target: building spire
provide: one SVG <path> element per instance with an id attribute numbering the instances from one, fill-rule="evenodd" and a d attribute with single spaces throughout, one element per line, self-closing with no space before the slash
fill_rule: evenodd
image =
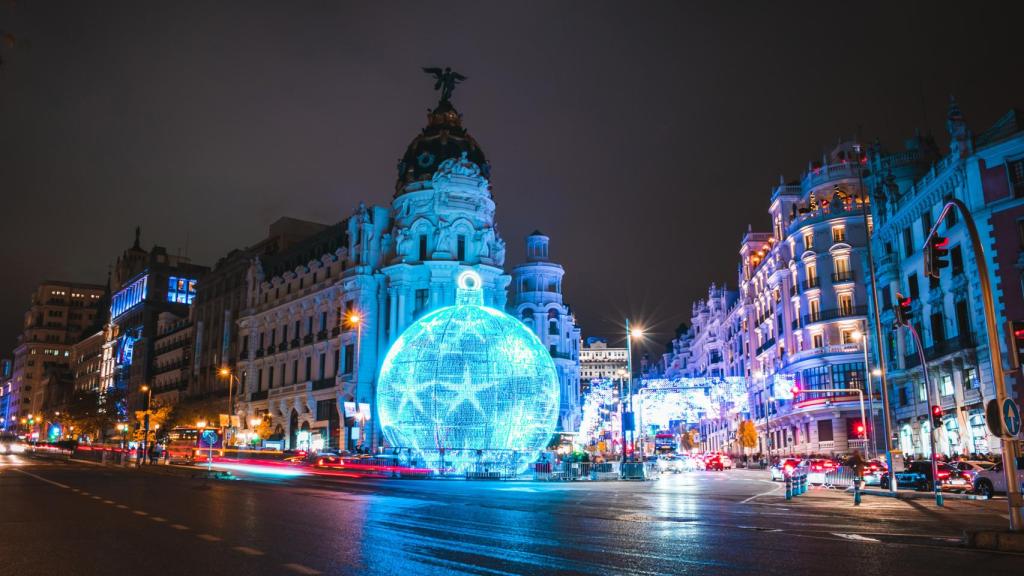
<path id="1" fill-rule="evenodd" d="M 136 226 L 135 231 L 135 236 L 133 248 L 138 249 L 140 249 L 140 242 L 141 228 L 140 226 Z"/>

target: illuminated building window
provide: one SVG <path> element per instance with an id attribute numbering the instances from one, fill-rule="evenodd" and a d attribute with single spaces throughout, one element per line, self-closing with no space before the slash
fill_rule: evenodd
<path id="1" fill-rule="evenodd" d="M 191 304 L 196 294 L 196 288 L 197 280 L 172 276 L 170 276 L 168 284 L 167 301 L 177 303 Z"/>
<path id="2" fill-rule="evenodd" d="M 143 276 L 122 289 L 113 295 L 111 302 L 111 319 L 115 318 L 142 302 L 147 297 L 148 291 L 148 276 Z"/>
<path id="3" fill-rule="evenodd" d="M 845 233 L 845 226 L 836 226 L 832 228 L 832 235 L 833 243 L 840 243 L 845 242 L 846 238 Z"/>

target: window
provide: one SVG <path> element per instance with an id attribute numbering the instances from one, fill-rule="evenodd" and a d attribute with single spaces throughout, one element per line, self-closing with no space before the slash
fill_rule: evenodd
<path id="1" fill-rule="evenodd" d="M 1024 196 L 1024 159 L 1007 162 L 1007 171 L 1009 176 L 1012 193 L 1016 197 Z"/>
<path id="2" fill-rule="evenodd" d="M 918 384 L 918 394 L 919 402 L 927 402 L 927 391 L 925 386 L 923 382 Z"/>
<path id="3" fill-rule="evenodd" d="M 283 362 L 280 365 L 280 374 L 279 383 L 282 387 L 283 386 L 285 385 L 286 373 L 286 366 Z"/>
<path id="4" fill-rule="evenodd" d="M 320 324 L 320 331 L 322 332 L 326 331 L 327 317 L 327 312 L 323 312 L 321 313 Z"/>
<path id="5" fill-rule="evenodd" d="M 821 348 L 824 346 L 823 335 L 822 333 L 817 333 L 812 335 L 812 348 Z"/>
<path id="6" fill-rule="evenodd" d="M 963 384 L 965 389 L 979 389 L 979 382 L 977 374 L 977 368 L 973 367 L 965 368 L 962 375 Z"/>
<path id="7" fill-rule="evenodd" d="M 307 319 L 307 329 L 306 331 L 307 335 L 312 334 L 313 332 L 313 316 L 309 316 Z"/>
<path id="8" fill-rule="evenodd" d="M 909 295 L 912 299 L 919 299 L 919 289 L 917 273 L 916 272 L 908 276 L 907 280 Z"/>
<path id="9" fill-rule="evenodd" d="M 926 211 L 922 213 L 921 217 L 922 237 L 927 237 L 933 225 L 930 210 L 926 210 Z"/>
<path id="10" fill-rule="evenodd" d="M 912 255 L 914 251 L 912 231 L 912 227 L 908 227 L 903 230 L 904 252 L 904 256 L 908 257 Z"/>
<path id="11" fill-rule="evenodd" d="M 319 363 L 318 378 L 323 380 L 326 376 L 325 372 L 326 364 L 326 353 L 321 353 L 319 356 Z"/>
<path id="12" fill-rule="evenodd" d="M 260 331 L 258 338 L 258 347 L 261 351 L 264 347 L 264 339 L 265 333 L 261 332 Z"/>
<path id="13" fill-rule="evenodd" d="M 196 288 L 197 280 L 172 276 L 168 280 L 167 302 L 191 304 L 196 294 Z"/>
<path id="14" fill-rule="evenodd" d="M 939 388 L 941 396 L 952 396 L 954 392 L 953 385 L 953 380 L 951 375 L 947 373 L 943 373 L 940 377 L 940 384 Z"/>
<path id="15" fill-rule="evenodd" d="M 332 412 L 336 410 L 336 399 L 328 399 L 326 400 L 319 400 L 316 404 L 316 420 L 320 421 L 329 420 L 332 418 Z"/>
<path id="16" fill-rule="evenodd" d="M 907 406 L 909 402 L 908 396 L 908 392 L 907 387 L 900 387 L 898 390 L 899 400 L 899 404 L 902 408 L 902 406 Z"/>
<path id="17" fill-rule="evenodd" d="M 942 312 L 940 311 L 931 315 L 931 327 L 933 344 L 937 344 L 945 340 L 944 319 Z"/>
<path id="18" fill-rule="evenodd" d="M 961 275 L 964 271 L 964 266 L 961 246 L 957 245 L 950 250 L 951 272 L 953 276 Z"/>
<path id="19" fill-rule="evenodd" d="M 457 250 L 456 259 L 461 262 L 466 260 L 465 248 L 466 248 L 466 236 L 461 234 L 457 236 Z"/>
<path id="20" fill-rule="evenodd" d="M 429 295 L 429 289 L 424 288 L 422 289 L 416 289 L 414 295 L 415 299 L 414 318 L 419 316 L 428 307 Z"/>
<path id="21" fill-rule="evenodd" d="M 840 316 L 849 316 L 853 314 L 853 309 L 852 294 L 846 293 L 837 295 L 837 299 L 838 307 Z"/>
<path id="22" fill-rule="evenodd" d="M 854 343 L 853 334 L 854 330 L 841 330 L 841 339 L 843 344 L 850 344 Z"/>
<path id="23" fill-rule="evenodd" d="M 349 344 L 344 347 L 344 368 L 345 374 L 351 374 L 355 367 L 353 366 L 354 362 L 354 357 L 355 347 L 353 344 Z"/>
<path id="24" fill-rule="evenodd" d="M 292 373 L 293 379 L 293 383 L 298 383 L 299 381 L 298 363 L 298 358 L 293 361 L 293 367 Z"/>
<path id="25" fill-rule="evenodd" d="M 294 334 L 293 338 L 298 339 L 300 336 L 300 331 L 301 321 L 299 320 L 295 320 L 294 325 Z"/>
<path id="26" fill-rule="evenodd" d="M 958 300 L 955 304 L 955 317 L 957 325 L 957 334 L 962 337 L 971 335 L 970 319 L 967 300 Z"/>
<path id="27" fill-rule="evenodd" d="M 257 392 L 262 390 L 263 382 L 263 370 L 264 369 L 260 368 L 257 373 L 257 383 L 256 390 Z"/>
<path id="28" fill-rule="evenodd" d="M 305 361 L 305 380 L 312 380 L 312 370 L 311 366 L 312 360 L 312 356 L 306 356 Z"/>
<path id="29" fill-rule="evenodd" d="M 818 434 L 818 442 L 825 442 L 834 441 L 833 429 L 831 420 L 817 420 Z"/>
<path id="30" fill-rule="evenodd" d="M 268 384 L 268 389 L 273 387 L 274 382 L 274 368 L 275 367 L 271 366 L 268 369 L 268 378 L 267 382 Z"/>
<path id="31" fill-rule="evenodd" d="M 819 300 L 815 299 L 808 302 L 809 308 L 808 323 L 813 322 L 819 321 L 820 317 L 820 304 Z"/>
<path id="32" fill-rule="evenodd" d="M 283 343 L 287 342 L 288 338 L 288 328 L 287 324 L 286 324 L 282 326 L 282 335 L 281 342 Z"/>
<path id="33" fill-rule="evenodd" d="M 804 250 L 807 251 L 813 250 L 813 232 L 806 232 L 803 237 Z"/>
<path id="34" fill-rule="evenodd" d="M 426 260 L 427 256 L 427 236 L 422 234 L 419 237 L 419 260 Z"/>
<path id="35" fill-rule="evenodd" d="M 831 228 L 832 234 L 833 243 L 842 243 L 846 241 L 845 226 L 836 226 Z"/>

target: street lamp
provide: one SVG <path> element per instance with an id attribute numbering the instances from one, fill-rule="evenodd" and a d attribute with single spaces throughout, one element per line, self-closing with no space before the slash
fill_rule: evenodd
<path id="1" fill-rule="evenodd" d="M 628 389 L 629 429 L 630 445 L 633 451 L 633 456 L 635 459 L 635 416 L 633 412 L 633 379 L 632 356 L 632 347 L 631 343 L 634 338 L 642 338 L 644 334 L 641 328 L 635 327 L 631 329 L 629 318 L 625 318 L 625 324 L 627 351 Z M 623 462 L 626 458 L 624 447 L 623 454 Z M 624 431 L 624 440 L 625 438 L 625 429 Z"/>
<path id="2" fill-rule="evenodd" d="M 222 378 L 227 378 L 229 382 L 228 413 L 228 420 L 224 430 L 224 447 L 227 447 L 228 443 L 227 435 L 232 423 L 232 416 L 234 415 L 233 396 L 233 385 L 236 381 L 240 389 L 241 387 L 240 379 L 226 366 L 219 369 L 218 373 Z"/>
<path id="3" fill-rule="evenodd" d="M 144 384 L 140 387 L 140 391 L 147 393 L 147 398 L 144 419 L 144 439 L 142 445 L 142 449 L 140 461 L 144 462 L 148 451 L 149 432 L 150 424 L 150 414 L 151 404 L 152 388 L 149 386 Z"/>
<path id="4" fill-rule="evenodd" d="M 867 388 L 869 412 L 871 416 L 871 433 L 870 452 L 872 456 L 877 455 L 877 437 L 875 433 L 875 415 L 873 401 L 873 389 L 872 376 L 877 371 L 880 375 L 880 370 L 876 368 L 873 371 L 870 367 L 868 352 L 868 336 L 866 330 L 862 332 L 856 329 L 851 335 L 854 341 L 861 341 L 864 357 L 865 376 Z M 863 422 L 863 426 L 867 426 L 867 422 Z"/>
<path id="5" fill-rule="evenodd" d="M 356 337 L 355 360 L 354 365 L 351 369 L 352 379 L 354 385 L 354 389 L 358 389 L 360 360 L 361 352 L 361 336 L 364 319 L 357 311 L 350 311 L 344 319 L 344 322 L 349 329 L 355 329 L 357 333 Z M 376 441 L 376 424 L 371 425 L 370 442 L 370 448 L 375 447 Z M 374 389 L 372 392 L 374 399 L 376 395 L 376 378 L 372 383 Z M 343 443 L 339 440 L 339 444 L 343 445 L 343 447 L 348 445 L 348 439 Z M 376 402 L 372 401 L 372 409 L 376 409 Z M 358 399 L 355 398 L 355 392 L 353 392 L 353 398 L 356 402 L 358 407 Z M 360 443 L 365 440 L 361 436 Z M 361 427 L 364 427 L 364 422 Z"/>

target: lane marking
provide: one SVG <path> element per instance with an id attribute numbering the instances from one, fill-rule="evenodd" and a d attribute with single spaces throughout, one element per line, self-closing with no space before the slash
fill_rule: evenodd
<path id="1" fill-rule="evenodd" d="M 132 513 L 141 516 L 148 516 L 148 513 L 144 511 L 138 510 L 133 510 Z"/>
<path id="2" fill-rule="evenodd" d="M 13 470 L 22 474 L 29 476 L 46 483 L 69 490 L 70 486 L 57 482 L 50 480 L 29 472 L 16 468 L 13 469 Z"/>
<path id="3" fill-rule="evenodd" d="M 775 485 L 771 490 L 752 496 L 746 499 L 741 501 L 740 504 L 745 504 L 759 497 L 768 495 L 773 493 L 779 490 L 780 485 Z"/>
<path id="4" fill-rule="evenodd" d="M 321 572 L 303 565 L 294 563 L 288 563 L 281 566 L 299 574 L 314 575 L 321 574 Z"/>
<path id="5" fill-rule="evenodd" d="M 117 504 L 116 507 L 120 509 L 128 509 L 128 506 L 127 506 L 123 504 Z"/>
<path id="6" fill-rule="evenodd" d="M 881 541 L 877 539 L 863 536 L 856 534 L 832 533 L 835 536 L 849 540 L 861 542 L 880 543 Z"/>
<path id="7" fill-rule="evenodd" d="M 217 542 L 222 541 L 222 538 L 213 535 L 207 534 L 199 534 L 197 537 L 206 541 L 211 542 Z"/>
<path id="8" fill-rule="evenodd" d="M 101 500 L 103 499 L 99 496 L 94 495 L 90 497 L 95 500 Z"/>
<path id="9" fill-rule="evenodd" d="M 156 522 L 160 522 L 161 523 L 166 522 L 166 519 L 158 516 L 151 516 L 150 519 Z"/>
<path id="10" fill-rule="evenodd" d="M 265 554 L 260 550 L 249 547 L 243 546 L 235 546 L 233 549 L 244 554 L 252 556 L 261 556 Z"/>
<path id="11" fill-rule="evenodd" d="M 172 524 L 169 526 L 175 529 L 184 531 L 189 529 L 190 528 L 186 526 L 181 524 Z"/>
<path id="12" fill-rule="evenodd" d="M 104 503 L 110 505 L 114 504 L 115 502 L 111 500 L 103 500 Z"/>

